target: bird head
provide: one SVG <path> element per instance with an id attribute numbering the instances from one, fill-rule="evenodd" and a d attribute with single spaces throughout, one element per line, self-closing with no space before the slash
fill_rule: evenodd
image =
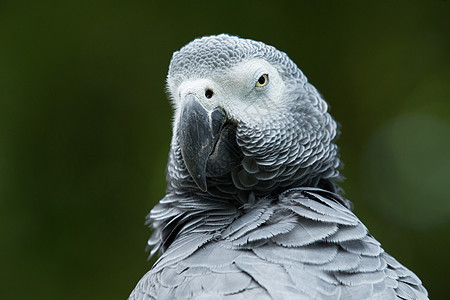
<path id="1" fill-rule="evenodd" d="M 173 134 L 168 169 L 169 183 L 172 188 L 190 188 L 212 193 L 235 193 L 239 191 L 250 191 L 263 195 L 279 187 L 314 186 L 321 181 L 339 177 L 337 146 L 332 142 L 336 135 L 336 124 L 327 111 L 326 103 L 292 60 L 284 53 L 264 43 L 223 34 L 196 39 L 174 54 L 170 63 L 167 81 L 167 89 L 174 108 Z"/>

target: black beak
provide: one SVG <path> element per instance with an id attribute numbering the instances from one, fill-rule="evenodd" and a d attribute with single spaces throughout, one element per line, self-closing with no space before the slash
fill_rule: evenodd
<path id="1" fill-rule="evenodd" d="M 179 130 L 181 152 L 186 166 L 189 173 L 199 188 L 204 192 L 207 190 L 206 177 L 206 165 L 209 157 L 213 151 L 223 125 L 226 121 L 226 117 L 223 111 L 219 109 L 209 112 L 199 103 L 197 98 L 192 94 L 188 94 L 183 100 Z"/>

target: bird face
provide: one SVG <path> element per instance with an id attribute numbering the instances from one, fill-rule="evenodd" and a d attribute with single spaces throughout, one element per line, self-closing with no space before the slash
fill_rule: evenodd
<path id="1" fill-rule="evenodd" d="M 172 156 L 167 173 L 181 179 L 189 177 L 195 182 L 195 186 L 204 192 L 210 189 L 210 184 L 231 184 L 238 190 L 252 191 L 261 194 L 274 189 L 278 185 L 288 187 L 300 180 L 307 181 L 316 180 L 322 172 L 328 178 L 338 176 L 337 147 L 331 142 L 335 135 L 336 124 L 327 112 L 327 105 L 293 62 L 283 53 L 265 44 L 223 35 L 195 40 L 173 55 L 166 84 L 174 107 L 174 127 L 172 145 Z M 190 176 L 178 175 L 185 168 Z M 230 181 L 222 180 L 225 175 Z M 176 184 L 180 180 L 171 180 Z"/>
<path id="2" fill-rule="evenodd" d="M 233 141 L 226 141 L 225 136 L 229 131 L 222 130 L 227 122 L 234 127 L 239 123 L 252 124 L 262 124 L 269 120 L 273 114 L 279 114 L 287 105 L 287 101 L 283 101 L 283 94 L 285 90 L 285 85 L 277 69 L 269 63 L 263 59 L 252 59 L 240 63 L 224 72 L 213 72 L 206 78 L 188 78 L 184 80 L 177 86 L 169 87 L 175 107 L 175 121 L 177 125 L 182 155 L 187 169 L 199 188 L 203 191 L 207 191 L 206 174 L 212 170 L 207 170 L 208 164 L 214 168 L 214 160 L 221 160 L 217 169 L 225 164 L 224 156 L 211 158 L 213 151 L 220 153 L 222 149 L 216 149 L 217 143 L 222 133 L 222 142 L 233 144 Z"/>

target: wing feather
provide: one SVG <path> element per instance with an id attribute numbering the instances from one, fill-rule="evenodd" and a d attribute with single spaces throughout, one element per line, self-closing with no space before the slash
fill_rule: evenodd
<path id="1" fill-rule="evenodd" d="M 171 299 L 175 298 L 190 299 L 248 299 L 254 297 L 261 299 L 393 299 L 398 297 L 405 299 L 427 299 L 427 293 L 419 278 L 383 250 L 379 242 L 368 233 L 367 229 L 349 209 L 349 202 L 331 193 L 314 189 L 296 189 L 281 194 L 276 201 L 269 199 L 255 199 L 254 207 L 243 207 L 240 212 L 228 208 L 221 210 L 222 204 L 214 204 L 207 212 L 196 217 L 182 217 L 177 220 L 185 220 L 185 225 L 149 273 L 144 276 L 129 299 Z M 175 214 L 176 210 L 162 211 L 158 208 L 153 214 L 161 219 Z M 171 225 L 166 225 L 168 229 L 175 230 Z M 193 203 L 185 203 L 189 208 Z M 200 201 L 205 208 L 206 203 Z"/>

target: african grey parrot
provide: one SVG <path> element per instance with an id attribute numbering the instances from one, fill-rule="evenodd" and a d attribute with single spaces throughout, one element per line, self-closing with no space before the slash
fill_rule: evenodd
<path id="1" fill-rule="evenodd" d="M 168 186 L 166 195 L 151 211 L 147 218 L 154 231 L 148 243 L 152 248 L 151 255 L 160 251 L 160 257 L 149 272 L 140 280 L 129 299 L 414 299 L 428 299 L 427 292 L 418 277 L 382 249 L 379 243 L 351 211 L 352 204 L 341 196 L 336 181 L 340 178 L 338 148 L 334 142 L 337 132 L 337 124 L 327 111 L 327 104 L 295 64 L 285 53 L 263 43 L 222 34 L 194 40 L 172 55 L 167 80 L 167 89 L 174 107 L 173 135 L 167 171 Z"/>

